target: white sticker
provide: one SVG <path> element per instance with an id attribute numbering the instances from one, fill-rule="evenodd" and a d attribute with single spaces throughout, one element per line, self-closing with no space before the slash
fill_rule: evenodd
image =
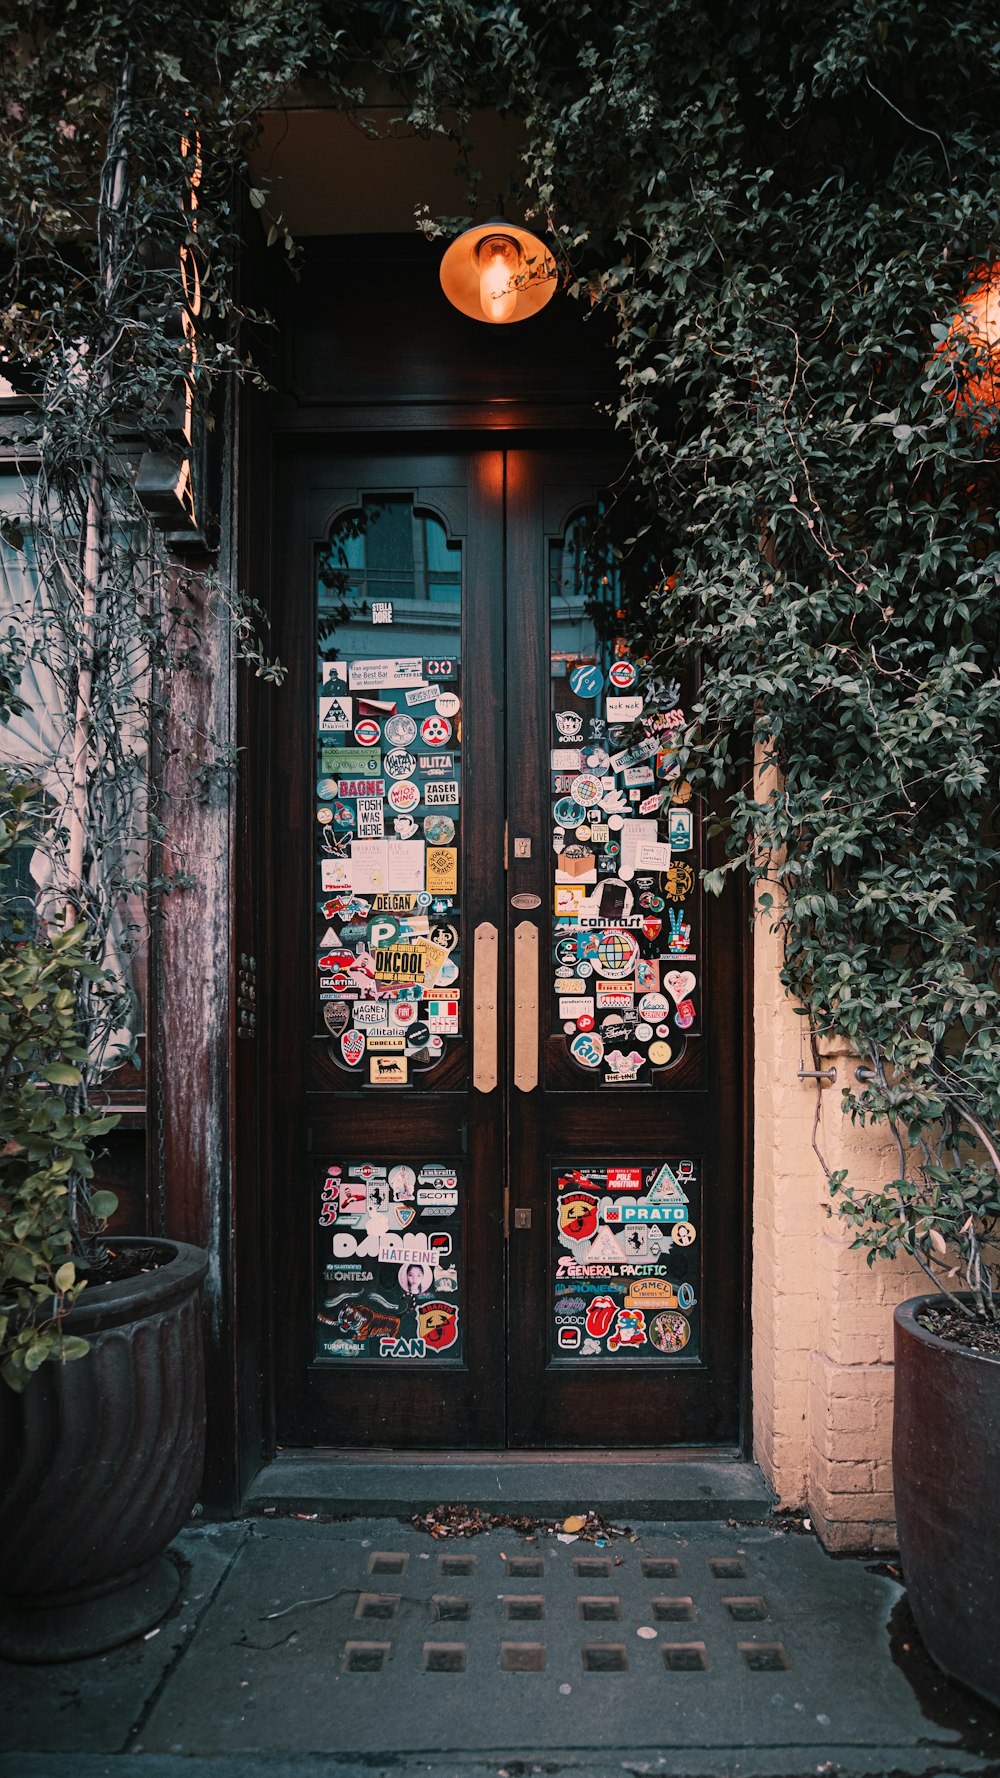
<path id="1" fill-rule="evenodd" d="M 319 729 L 324 732 L 342 732 L 352 727 L 352 712 L 353 700 L 346 696 L 335 696 L 325 697 L 321 696 L 319 702 Z"/>
<path id="2" fill-rule="evenodd" d="M 357 834 L 359 839 L 372 838 L 381 838 L 384 834 L 384 804 L 380 798 L 358 797 L 357 802 Z"/>
<path id="3" fill-rule="evenodd" d="M 370 690 L 385 687 L 413 687 L 423 683 L 421 657 L 366 660 L 350 663 L 348 672 L 349 690 L 354 691 Z"/>
<path id="4" fill-rule="evenodd" d="M 635 849 L 635 865 L 637 869 L 665 871 L 671 868 L 671 844 L 655 841 L 640 840 Z"/>
<path id="5" fill-rule="evenodd" d="M 643 708 L 643 699 L 641 695 L 630 695 L 628 696 L 608 696 L 606 701 L 607 719 L 609 723 L 619 723 L 635 720 L 641 715 Z"/>
<path id="6" fill-rule="evenodd" d="M 426 783 L 423 788 L 423 800 L 427 806 L 440 805 L 458 806 L 459 801 L 459 786 L 457 780 L 445 780 Z"/>

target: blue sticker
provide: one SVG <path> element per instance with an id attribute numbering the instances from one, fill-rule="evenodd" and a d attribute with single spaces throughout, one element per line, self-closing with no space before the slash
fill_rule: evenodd
<path id="1" fill-rule="evenodd" d="M 565 797 L 556 802 L 554 808 L 554 817 L 557 824 L 564 827 L 576 828 L 584 822 L 586 815 L 586 810 L 571 797 Z"/>
<path id="2" fill-rule="evenodd" d="M 578 665 L 571 671 L 569 684 L 572 692 L 582 699 L 592 699 L 598 697 L 603 690 L 604 680 L 603 671 L 597 663 Z"/>

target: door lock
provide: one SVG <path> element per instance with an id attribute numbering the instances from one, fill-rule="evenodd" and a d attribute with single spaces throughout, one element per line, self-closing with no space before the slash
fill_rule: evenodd
<path id="1" fill-rule="evenodd" d="M 514 1212 L 514 1225 L 515 1229 L 530 1229 L 532 1217 L 532 1213 L 530 1208 L 515 1207 Z"/>

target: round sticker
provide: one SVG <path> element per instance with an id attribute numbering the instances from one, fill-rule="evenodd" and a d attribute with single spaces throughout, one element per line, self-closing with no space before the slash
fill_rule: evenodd
<path id="1" fill-rule="evenodd" d="M 682 1029 L 688 1029 L 695 1021 L 695 1010 L 693 1004 L 690 1000 L 683 1000 L 677 1008 L 674 1018 L 676 1025 Z"/>
<path id="2" fill-rule="evenodd" d="M 416 1021 L 406 1031 L 406 1048 L 408 1053 L 422 1049 L 427 1046 L 430 1036 L 429 1025 L 422 1021 Z"/>
<path id="3" fill-rule="evenodd" d="M 637 673 L 634 664 L 629 661 L 622 660 L 614 663 L 610 668 L 609 675 L 610 682 L 618 689 L 628 689 L 636 683 Z"/>
<path id="4" fill-rule="evenodd" d="M 597 971 L 602 977 L 612 980 L 621 980 L 633 973 L 639 953 L 638 942 L 626 928 L 609 928 L 599 932 L 591 957 Z"/>
<path id="5" fill-rule="evenodd" d="M 461 706 L 461 700 L 455 692 L 443 692 L 435 699 L 435 710 L 442 717 L 451 718 L 458 714 Z"/>
<path id="6" fill-rule="evenodd" d="M 405 748 L 415 739 L 417 728 L 415 720 L 406 713 L 390 716 L 385 723 L 385 738 L 392 748 Z"/>
<path id="7" fill-rule="evenodd" d="M 429 935 L 430 941 L 450 953 L 458 947 L 458 931 L 456 926 L 446 921 L 440 921 L 430 927 Z"/>
<path id="8" fill-rule="evenodd" d="M 683 1314 L 675 1310 L 666 1310 L 658 1313 L 653 1317 L 649 1325 L 649 1340 L 656 1350 L 663 1352 L 675 1352 L 680 1350 L 687 1344 L 690 1337 L 690 1324 Z"/>
<path id="9" fill-rule="evenodd" d="M 403 814 L 415 808 L 420 800 L 420 790 L 416 785 L 406 780 L 401 780 L 390 785 L 387 795 L 387 800 L 390 806 L 398 813 Z"/>
<path id="10" fill-rule="evenodd" d="M 425 718 L 420 727 L 421 736 L 426 745 L 434 747 L 444 746 L 452 736 L 452 724 L 439 714 Z"/>
<path id="11" fill-rule="evenodd" d="M 624 818 L 619 814 L 615 813 L 608 816 L 607 826 L 612 830 L 617 831 L 622 828 Z"/>
<path id="12" fill-rule="evenodd" d="M 670 1003 L 665 996 L 659 993 L 650 993 L 645 995 L 639 1000 L 638 1009 L 640 1016 L 651 1023 L 664 1020 L 668 1017 L 671 1010 Z"/>
<path id="13" fill-rule="evenodd" d="M 599 665 L 595 663 L 580 664 L 571 671 L 569 681 L 571 690 L 575 696 L 585 700 L 598 697 L 603 689 L 603 673 Z"/>
<path id="14" fill-rule="evenodd" d="M 413 1022 L 416 1016 L 416 1003 L 400 1001 L 395 1004 L 393 1010 L 393 1019 L 396 1026 L 408 1026 Z"/>
<path id="15" fill-rule="evenodd" d="M 338 799 L 332 804 L 333 821 L 335 826 L 343 828 L 354 828 L 356 821 L 356 814 L 353 806 Z"/>
<path id="16" fill-rule="evenodd" d="M 600 803 L 603 793 L 603 787 L 600 780 L 596 775 L 586 774 L 580 774 L 570 784 L 570 795 L 580 804 L 589 807 Z"/>
<path id="17" fill-rule="evenodd" d="M 634 1034 L 637 1040 L 644 1042 L 649 1041 L 653 1036 L 653 1030 L 651 1026 L 644 1022 L 636 1023 Z"/>
<path id="18" fill-rule="evenodd" d="M 665 1066 L 671 1059 L 672 1053 L 670 1045 L 660 1038 L 650 1044 L 648 1053 L 651 1063 L 656 1067 Z"/>
<path id="19" fill-rule="evenodd" d="M 584 1014 L 579 1017 L 576 1021 L 577 1029 L 583 1032 L 591 1032 L 594 1028 L 595 1021 L 592 1015 Z"/>
<path id="20" fill-rule="evenodd" d="M 584 822 L 587 811 L 571 797 L 565 797 L 556 802 L 553 813 L 556 821 L 560 826 L 575 828 Z"/>
<path id="21" fill-rule="evenodd" d="M 610 757 L 607 751 L 600 747 L 591 747 L 584 755 L 584 763 L 592 773 L 602 773 L 607 771 L 610 765 Z"/>
<path id="22" fill-rule="evenodd" d="M 604 1045 L 602 1037 L 597 1032 L 580 1032 L 570 1042 L 570 1051 L 575 1060 L 582 1065 L 589 1068 L 598 1068 L 604 1054 Z"/>
<path id="23" fill-rule="evenodd" d="M 696 1229 L 690 1222 L 682 1222 L 672 1226 L 671 1232 L 674 1243 L 681 1247 L 687 1247 L 695 1243 L 696 1237 Z"/>
<path id="24" fill-rule="evenodd" d="M 316 816 L 317 821 L 323 825 L 329 824 L 333 819 L 333 813 L 332 809 L 324 805 L 317 809 Z"/>
<path id="25" fill-rule="evenodd" d="M 429 844 L 435 846 L 445 846 L 450 844 L 455 834 L 455 824 L 451 818 L 441 813 L 424 817 L 423 828 L 426 839 Z"/>
<path id="26" fill-rule="evenodd" d="M 379 723 L 373 719 L 365 718 L 355 723 L 354 734 L 359 744 L 366 747 L 374 746 L 379 740 L 381 732 Z"/>
<path id="27" fill-rule="evenodd" d="M 670 1036 L 670 1026 L 666 1023 L 661 1023 L 656 1026 L 656 1033 L 658 1037 L 666 1039 Z"/>
<path id="28" fill-rule="evenodd" d="M 317 784 L 317 793 L 321 800 L 329 801 L 335 799 L 338 794 L 338 780 L 326 777 L 319 780 Z"/>
<path id="29" fill-rule="evenodd" d="M 574 1021 L 565 1021 L 563 1024 L 563 1032 L 571 1037 L 575 1032 L 577 1027 Z"/>
<path id="30" fill-rule="evenodd" d="M 417 761 L 413 755 L 405 751 L 393 751 L 385 755 L 384 764 L 384 769 L 387 776 L 395 780 L 410 778 L 416 770 Z"/>

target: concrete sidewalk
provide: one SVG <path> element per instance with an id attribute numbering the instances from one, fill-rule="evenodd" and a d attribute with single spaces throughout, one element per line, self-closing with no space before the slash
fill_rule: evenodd
<path id="1" fill-rule="evenodd" d="M 302 1778 L 409 1772 L 432 1778 L 533 1778 L 534 1773 L 598 1778 L 627 1772 L 683 1778 L 779 1778 L 1000 1772 L 1000 1716 L 931 1670 L 908 1623 L 902 1588 L 872 1564 L 828 1558 L 813 1537 L 772 1524 L 650 1523 L 604 1546 L 496 1531 L 474 1539 L 437 1541 L 391 1519 L 328 1523 L 273 1517 L 187 1530 L 173 1547 L 186 1575 L 179 1606 L 157 1633 L 102 1657 L 39 1669 L 0 1663 L 0 1776 L 14 1778 Z"/>

